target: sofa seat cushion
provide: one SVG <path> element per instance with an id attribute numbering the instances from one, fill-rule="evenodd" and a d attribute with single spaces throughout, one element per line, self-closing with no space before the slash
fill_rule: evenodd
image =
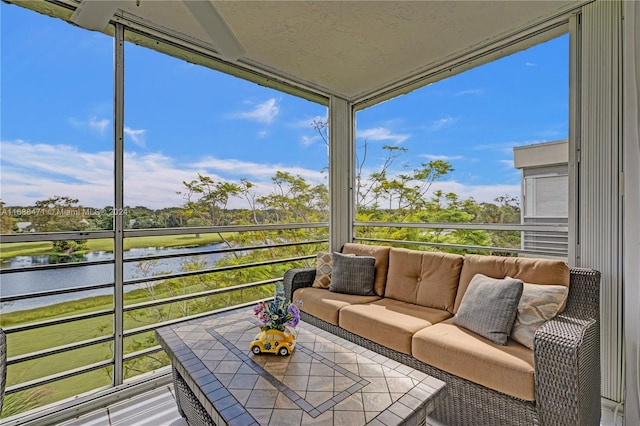
<path id="1" fill-rule="evenodd" d="M 412 338 L 412 354 L 415 358 L 432 366 L 473 382 L 514 397 L 529 401 L 535 400 L 534 376 L 534 360 L 533 351 L 509 339 L 506 345 L 498 345 L 474 333 L 456 325 L 450 319 L 418 331 Z"/>
<path id="2" fill-rule="evenodd" d="M 343 328 L 365 338 L 387 347 L 406 354 L 411 354 L 411 340 L 414 333 L 421 329 L 449 318 L 451 314 L 446 311 L 412 304 L 387 298 L 375 302 L 348 306 L 341 309 L 339 316 L 339 325 Z"/>
<path id="3" fill-rule="evenodd" d="M 362 296 L 331 292 L 327 289 L 309 287 L 298 289 L 293 293 L 292 301 L 303 301 L 300 310 L 335 325 L 338 325 L 338 313 L 343 307 L 359 303 L 368 303 L 376 301 L 381 298 L 377 296 Z"/>

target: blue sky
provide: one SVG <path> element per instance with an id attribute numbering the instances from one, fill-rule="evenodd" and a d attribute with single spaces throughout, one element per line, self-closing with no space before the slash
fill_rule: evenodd
<path id="1" fill-rule="evenodd" d="M 262 194 L 273 190 L 270 178 L 278 170 L 299 174 L 314 183 L 326 182 L 327 147 L 310 126 L 315 117 L 326 117 L 326 107 L 129 44 L 125 48 L 125 204 L 157 208 L 181 205 L 182 181 L 195 179 L 199 173 L 234 181 L 245 178 L 255 183 Z M 0 164 L 1 198 L 8 205 L 28 205 L 56 194 L 78 198 L 83 206 L 102 207 L 113 202 L 113 76 L 113 43 L 111 37 L 79 28 L 3 2 L 0 6 L 2 23 L 1 128 Z M 513 147 L 568 137 L 568 36 L 564 36 L 359 112 L 357 116 L 357 144 L 370 143 L 366 170 L 374 171 L 381 165 L 383 145 L 403 146 L 409 151 L 395 163 L 397 173 L 404 162 L 412 167 L 433 159 L 447 159 L 456 170 L 436 187 L 487 202 L 500 195 L 520 195 L 520 174 L 513 166 Z M 241 207 L 241 200 L 233 200 L 231 206 Z"/>

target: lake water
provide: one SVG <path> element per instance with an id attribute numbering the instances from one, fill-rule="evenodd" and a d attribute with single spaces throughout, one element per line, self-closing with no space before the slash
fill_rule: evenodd
<path id="1" fill-rule="evenodd" d="M 105 264 L 53 269 L 37 271 L 7 273 L 0 275 L 0 294 L 4 297 L 29 293 L 74 288 L 90 285 L 107 284 L 114 281 L 114 264 Z M 190 259 L 189 254 L 198 251 L 220 249 L 224 244 L 216 244 L 194 248 L 150 248 L 132 249 L 125 252 L 125 259 L 139 257 L 180 253 L 186 255 L 182 257 L 155 260 L 147 262 L 129 262 L 124 265 L 124 280 L 181 271 L 183 262 Z M 0 304 L 3 313 L 45 306 L 66 301 L 101 295 L 113 295 L 113 288 L 101 289 L 8 302 Z M 1 264 L 3 268 L 17 268 L 50 263 L 48 256 L 19 256 Z M 85 255 L 82 260 L 90 261 L 107 260 L 113 260 L 113 252 L 92 252 Z M 200 260 L 205 261 L 210 268 L 213 264 L 225 254 L 216 253 L 197 256 Z M 125 286 L 125 292 L 141 288 L 135 285 Z"/>

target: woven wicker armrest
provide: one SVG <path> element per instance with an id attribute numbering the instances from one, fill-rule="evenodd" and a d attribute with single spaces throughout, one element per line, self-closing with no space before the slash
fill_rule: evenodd
<path id="1" fill-rule="evenodd" d="M 582 319 L 562 314 L 544 324 L 536 333 L 534 340 L 535 374 L 536 403 L 541 425 L 599 425 L 600 410 L 600 326 L 596 319 Z"/>
<path id="2" fill-rule="evenodd" d="M 291 301 L 292 295 L 298 288 L 310 287 L 313 283 L 316 273 L 316 268 L 294 268 L 285 272 L 283 283 L 286 299 Z"/>

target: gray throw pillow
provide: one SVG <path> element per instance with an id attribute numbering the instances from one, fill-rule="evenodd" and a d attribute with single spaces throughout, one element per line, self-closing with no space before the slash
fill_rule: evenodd
<path id="1" fill-rule="evenodd" d="M 505 345 L 515 320 L 519 301 L 523 291 L 523 281 L 511 278 L 499 279 L 491 278 L 481 274 L 476 274 L 471 281 L 463 297 L 458 311 L 453 320 L 453 324 L 463 327 L 480 335 L 500 345 Z"/>
<path id="2" fill-rule="evenodd" d="M 375 258 L 367 256 L 348 256 L 334 251 L 332 258 L 333 264 L 331 282 L 329 290 L 334 292 L 368 296 L 375 295 L 374 291 L 375 269 Z"/>

